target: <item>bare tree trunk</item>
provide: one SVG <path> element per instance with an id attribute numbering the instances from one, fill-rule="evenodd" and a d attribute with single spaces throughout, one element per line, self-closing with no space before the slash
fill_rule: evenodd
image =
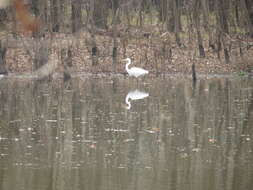
<path id="1" fill-rule="evenodd" d="M 0 43 L 0 74 L 7 74 L 6 63 L 5 58 L 6 52 L 6 48 L 3 44 L 1 40 Z"/>
<path id="2" fill-rule="evenodd" d="M 168 12 L 168 8 L 167 3 L 168 5 L 168 0 L 159 0 L 158 4 L 159 3 L 158 7 L 159 11 L 159 19 L 161 22 L 165 22 L 167 20 Z"/>
<path id="3" fill-rule="evenodd" d="M 246 0 L 240 0 L 241 8 L 244 15 L 247 26 L 248 31 L 251 37 L 252 36 L 253 38 L 253 5 L 252 1 Z"/>
<path id="4" fill-rule="evenodd" d="M 39 2 L 35 0 L 32 0 L 32 5 L 31 3 L 32 10 L 34 14 L 36 17 L 39 16 Z M 33 37 L 36 37 L 34 38 L 38 37 L 39 34 L 38 31 L 33 31 L 33 35 L 32 33 Z"/>
<path id="5" fill-rule="evenodd" d="M 165 5 L 166 7 L 166 14 L 167 12 L 166 18 L 166 22 L 167 30 L 171 32 L 174 32 L 177 45 L 180 46 L 181 46 L 180 33 L 180 27 L 181 29 L 180 22 L 180 17 L 181 15 L 179 7 L 180 1 L 181 0 L 167 0 Z"/>
<path id="6" fill-rule="evenodd" d="M 36 70 L 42 66 L 43 65 L 47 63 L 48 63 L 49 54 L 47 44 L 43 42 L 44 41 L 38 39 L 37 42 L 37 44 L 35 49 L 34 66 L 34 70 Z"/>
<path id="7" fill-rule="evenodd" d="M 65 81 L 66 81 L 70 79 L 71 78 L 70 69 L 72 66 L 72 54 L 71 47 L 67 47 L 69 48 L 62 48 L 61 51 L 61 62 L 63 66 L 64 71 L 63 69 L 64 82 Z"/>
<path id="8" fill-rule="evenodd" d="M 177 45 L 180 47 L 181 45 L 180 34 L 179 36 L 180 30 L 180 15 L 179 4 L 180 0 L 174 0 L 173 3 L 173 12 L 175 20 L 175 27 L 174 31 Z"/>
<path id="9" fill-rule="evenodd" d="M 229 34 L 228 17 L 228 6 L 229 8 L 228 2 L 229 4 L 228 0 L 216 0 L 216 4 L 218 12 L 218 26 L 220 38 L 223 47 L 224 53 L 224 55 L 226 63 L 229 63 L 230 61 L 229 51 L 228 51 L 226 43 L 224 38 L 225 36 L 225 34 Z"/>
<path id="10" fill-rule="evenodd" d="M 195 26 L 196 27 L 197 37 L 198 44 L 199 54 L 200 57 L 205 57 L 205 53 L 203 43 L 203 41 L 200 30 L 200 16 L 199 12 L 200 8 L 200 0 L 195 0 L 194 3 L 194 10 L 193 14 Z"/>
<path id="11" fill-rule="evenodd" d="M 39 1 L 35 0 L 31 0 L 31 8 L 34 14 L 37 16 L 39 15 Z"/>
<path id="12" fill-rule="evenodd" d="M 70 6 L 71 6 L 72 1 L 64 0 L 59 0 L 59 10 L 58 8 L 60 17 L 59 19 L 60 25 L 60 30 L 64 32 L 68 29 L 69 22 L 71 22 L 69 18 L 67 13 L 69 9 L 67 8 Z"/>
<path id="13" fill-rule="evenodd" d="M 235 3 L 234 7 L 235 5 L 234 10 L 235 8 L 235 17 L 236 25 L 238 26 L 240 22 L 239 15 L 239 6 L 240 2 L 237 0 Z"/>
<path id="14" fill-rule="evenodd" d="M 94 0 L 94 5 L 93 18 L 95 26 L 97 26 L 97 27 L 106 29 L 107 27 L 107 18 L 109 13 L 108 10 L 108 2 L 105 0 Z"/>
<path id="15" fill-rule="evenodd" d="M 217 54 L 217 58 L 220 59 L 221 59 L 220 54 L 222 46 L 221 48 L 222 44 L 221 46 L 221 33 L 218 29 L 217 31 L 217 35 L 216 33 L 217 37 L 217 43 L 216 41 L 217 45 L 217 51 L 216 49 Z"/>
<path id="16" fill-rule="evenodd" d="M 82 21 L 81 6 L 81 0 L 73 0 L 72 3 L 72 31 L 73 33 L 78 31 L 81 27 L 82 25 Z"/>
<path id="17" fill-rule="evenodd" d="M 175 32 L 175 19 L 174 15 L 175 17 L 174 10 L 174 0 L 167 0 L 165 5 L 163 6 L 166 6 L 166 11 L 167 15 L 166 16 L 166 20 L 167 30 L 171 32 Z"/>
<path id="18" fill-rule="evenodd" d="M 113 64 L 115 65 L 117 62 L 117 52 L 118 48 L 117 35 L 117 29 L 118 13 L 119 9 L 115 10 L 117 11 L 113 11 L 114 14 L 113 15 L 113 54 L 112 52 Z M 117 7 L 115 7 L 116 5 L 117 4 L 113 4 L 113 10 Z"/>
<path id="19" fill-rule="evenodd" d="M 0 25 L 2 25 L 6 19 L 7 17 L 7 13 L 5 9 L 0 9 Z"/>
<path id="20" fill-rule="evenodd" d="M 127 6 L 125 6 L 123 10 L 124 13 L 126 17 L 127 24 L 127 28 L 130 28 L 131 24 L 130 8 Z"/>
<path id="21" fill-rule="evenodd" d="M 191 8 L 192 6 L 189 2 L 186 6 L 186 12 L 187 22 L 188 42 L 190 44 L 192 43 L 193 35 L 194 31 L 193 33 L 193 20 L 191 12 Z"/>
<path id="22" fill-rule="evenodd" d="M 214 44 L 211 30 L 209 26 L 209 16 L 210 14 L 208 5 L 208 1 L 206 0 L 201 0 L 201 5 L 203 13 L 204 27 L 208 34 L 209 40 L 209 47 L 213 49 L 214 50 L 215 48 Z"/>
<path id="23" fill-rule="evenodd" d="M 49 54 L 47 45 L 48 45 L 47 43 L 43 41 L 43 38 L 40 38 L 44 35 L 44 31 L 43 30 L 33 31 L 33 35 L 36 41 L 36 47 L 34 47 L 34 65 L 33 70 L 37 70 L 39 68 L 43 65 L 47 63 L 48 61 Z M 39 8 L 46 6 L 43 1 L 39 2 L 40 1 L 33 0 L 32 3 L 33 10 L 36 17 L 38 17 L 42 12 L 42 15 L 44 10 L 42 10 Z M 51 0 L 54 1 L 56 0 Z"/>
<path id="24" fill-rule="evenodd" d="M 51 25 L 52 29 L 51 27 L 52 32 L 59 32 L 60 28 L 59 15 L 59 11 L 60 9 L 58 0 L 51 0 L 51 21 L 52 27 Z"/>
<path id="25" fill-rule="evenodd" d="M 92 17 L 91 15 L 90 19 L 91 29 L 89 31 L 91 35 L 91 42 L 90 44 L 91 48 L 91 52 L 92 66 L 94 66 L 98 64 L 98 49 L 96 43 L 94 29 L 95 25 L 94 16 L 95 6 L 95 2 L 92 0 L 90 0 L 90 9 Z"/>
<path id="26" fill-rule="evenodd" d="M 193 63 L 192 66 L 192 79 L 193 85 L 195 88 L 196 84 L 197 78 L 195 66 L 195 63 Z"/>
<path id="27" fill-rule="evenodd" d="M 143 23 L 143 11 L 144 9 L 143 4 L 143 0 L 140 0 L 139 4 L 139 8 L 138 13 L 139 11 L 139 25 L 142 29 Z"/>
<path id="28" fill-rule="evenodd" d="M 219 8 L 218 10 L 220 22 L 220 27 L 222 30 L 223 33 L 224 31 L 227 35 L 229 33 L 228 18 L 228 8 L 229 10 L 228 0 L 219 0 L 218 6 Z"/>
<path id="29" fill-rule="evenodd" d="M 49 22 L 48 17 L 48 1 L 41 1 L 40 4 L 41 2 L 40 8 L 41 6 L 40 11 L 41 9 L 40 13 L 41 12 L 40 17 L 41 21 L 45 24 L 43 25 L 46 25 L 47 29 L 49 28 L 48 26 Z"/>

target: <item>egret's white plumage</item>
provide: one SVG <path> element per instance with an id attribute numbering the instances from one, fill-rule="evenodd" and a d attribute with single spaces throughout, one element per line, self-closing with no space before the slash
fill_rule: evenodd
<path id="1" fill-rule="evenodd" d="M 125 99 L 125 102 L 127 105 L 126 109 L 130 109 L 131 108 L 131 104 L 130 100 L 137 100 L 142 99 L 149 96 L 149 94 L 145 92 L 142 92 L 138 90 L 134 90 L 136 91 L 130 91 L 127 95 Z"/>
<path id="2" fill-rule="evenodd" d="M 0 74 L 0 80 L 6 76 L 4 74 Z"/>
<path id="3" fill-rule="evenodd" d="M 129 65 L 131 64 L 131 59 L 129 58 L 123 59 L 128 62 L 126 64 L 125 67 L 125 68 L 127 72 L 129 75 L 129 76 L 133 76 L 137 78 L 138 77 L 149 73 L 150 72 L 146 70 L 141 68 L 135 67 L 133 67 L 129 69 Z"/>

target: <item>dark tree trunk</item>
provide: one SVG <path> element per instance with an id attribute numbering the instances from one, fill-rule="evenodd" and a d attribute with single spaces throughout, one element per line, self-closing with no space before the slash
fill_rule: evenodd
<path id="1" fill-rule="evenodd" d="M 72 31 L 73 33 L 78 31 L 81 27 L 82 25 L 82 21 L 81 6 L 81 0 L 73 0 L 72 3 Z"/>
<path id="2" fill-rule="evenodd" d="M 70 47 L 67 48 L 69 49 L 63 48 L 61 50 L 61 61 L 63 65 L 63 69 L 64 69 L 63 71 L 64 81 L 66 81 L 70 79 L 71 78 L 70 69 L 72 66 L 72 52 Z"/>
<path id="3" fill-rule="evenodd" d="M 47 44 L 45 43 L 41 40 L 39 42 L 38 40 L 37 46 L 35 50 L 34 66 L 34 70 L 36 70 L 42 66 L 43 65 L 47 63 L 48 63 L 49 54 Z"/>
<path id="4" fill-rule="evenodd" d="M 181 45 L 180 34 L 179 36 L 180 32 L 180 15 L 179 4 L 180 0 L 174 0 L 173 5 L 173 11 L 175 22 L 174 20 L 175 26 L 174 31 L 177 45 L 180 47 Z"/>
<path id="5" fill-rule="evenodd" d="M 221 49 L 221 36 L 220 32 L 218 32 L 217 43 L 217 58 L 220 59 L 221 59 L 220 55 Z"/>
<path id="6" fill-rule="evenodd" d="M 113 33 L 113 45 L 112 56 L 113 64 L 115 65 L 117 62 L 117 57 L 118 51 L 117 53 L 118 48 L 117 35 L 117 24 L 119 19 L 118 16 L 119 11 L 118 6 L 118 5 L 117 1 L 114 0 L 112 5 L 113 13 L 112 23 L 113 27 L 112 25 Z M 115 71 L 115 67 L 114 65 L 114 69 Z"/>
<path id="7" fill-rule="evenodd" d="M 208 33 L 208 37 L 209 47 L 213 49 L 214 51 L 215 47 L 212 35 L 210 26 L 209 22 L 209 18 L 210 14 L 208 0 L 201 0 L 201 7 L 203 11 L 203 15 L 204 27 L 207 33 Z M 204 51 L 204 48 L 203 49 Z"/>
<path id="8" fill-rule="evenodd" d="M 59 16 L 59 12 L 60 6 L 59 8 L 58 0 L 51 0 L 51 23 L 52 21 L 51 25 L 52 29 L 51 27 L 52 32 L 59 32 L 60 28 Z"/>
<path id="9" fill-rule="evenodd" d="M 245 0 L 246 2 L 246 6 L 248 11 L 251 24 L 252 26 L 253 24 L 253 4 L 252 0 Z"/>
<path id="10" fill-rule="evenodd" d="M 32 0 L 31 3 L 31 9 L 35 16 L 37 17 L 39 14 L 39 2 L 36 0 Z M 34 36 L 32 37 L 36 37 L 34 38 L 38 37 L 39 34 L 38 31 L 33 31 L 32 35 Z"/>
<path id="11" fill-rule="evenodd" d="M 235 3 L 235 20 L 237 25 L 240 25 L 239 12 L 239 3 L 237 0 Z"/>
<path id="12" fill-rule="evenodd" d="M 5 58 L 6 52 L 6 48 L 0 40 L 0 74 L 7 74 L 6 63 Z"/>
<path id="13" fill-rule="evenodd" d="M 167 30 L 171 32 L 175 32 L 175 21 L 174 6 L 174 0 L 167 0 L 166 5 L 165 3 L 166 7 L 166 10 L 167 8 L 166 12 L 167 16 L 166 14 Z"/>
<path id="14" fill-rule="evenodd" d="M 47 44 L 43 40 L 42 36 L 44 36 L 44 31 L 42 30 L 38 30 L 40 31 L 34 31 L 33 33 L 33 37 L 36 38 L 36 44 L 34 48 L 34 64 L 33 69 L 34 71 L 38 69 L 43 65 L 47 63 L 48 63 L 48 58 L 49 54 Z M 47 13 L 44 13 L 45 7 L 47 7 L 45 3 L 45 2 L 42 1 L 32 0 L 32 9 L 36 17 Z M 50 2 L 55 1 L 57 0 L 53 0 Z M 39 9 L 42 8 L 44 9 Z"/>
<path id="15" fill-rule="evenodd" d="M 7 18 L 7 14 L 5 9 L 0 9 L 0 25 L 4 23 L 4 22 Z"/>
<path id="16" fill-rule="evenodd" d="M 37 0 L 31 0 L 31 9 L 35 16 L 38 16 L 39 14 L 39 1 Z"/>
<path id="17" fill-rule="evenodd" d="M 230 58 L 229 53 L 227 48 L 224 48 L 224 50 L 225 62 L 228 63 L 230 62 Z"/>
<path id="18" fill-rule="evenodd" d="M 224 52 L 225 62 L 228 63 L 230 62 L 230 57 L 228 49 L 226 43 L 225 39 L 225 35 L 223 34 L 229 34 L 228 16 L 228 10 L 229 4 L 228 0 L 215 0 L 217 1 L 216 4 L 218 12 L 218 27 L 220 31 L 219 30 L 220 36 L 220 40 L 222 44 Z"/>
<path id="19" fill-rule="evenodd" d="M 99 0 L 94 0 L 94 3 L 93 18 L 95 26 L 97 26 L 97 27 L 106 29 L 107 27 L 107 22 L 108 12 L 109 14 L 108 9 L 108 4 L 106 0 L 103 1 Z"/>
<path id="20" fill-rule="evenodd" d="M 228 34 L 229 33 L 228 18 L 228 12 L 227 14 L 228 8 L 228 4 L 227 0 L 219 0 L 219 14 L 220 22 L 220 26 L 223 31 L 224 32 Z"/>
<path id="21" fill-rule="evenodd" d="M 115 16 L 117 9 L 118 11 L 119 5 L 119 0 L 112 0 L 112 7 L 113 13 Z"/>
<path id="22" fill-rule="evenodd" d="M 250 36 L 253 37 L 253 4 L 252 0 L 241 0 L 241 6 L 243 13 L 244 11 L 245 18 L 247 25 L 248 31 Z"/>
<path id="23" fill-rule="evenodd" d="M 197 76 L 195 67 L 195 63 L 193 63 L 192 66 L 192 78 L 193 86 L 196 86 Z"/>
<path id="24" fill-rule="evenodd" d="M 162 22 L 165 22 L 168 14 L 167 6 L 168 0 L 159 0 L 158 5 L 159 16 L 159 20 Z"/>
<path id="25" fill-rule="evenodd" d="M 195 0 L 194 4 L 194 8 L 193 17 L 197 33 L 197 39 L 198 43 L 199 55 L 201 57 L 205 57 L 205 53 L 204 49 L 202 36 L 200 30 L 200 16 L 199 12 L 200 6 L 200 0 Z"/>

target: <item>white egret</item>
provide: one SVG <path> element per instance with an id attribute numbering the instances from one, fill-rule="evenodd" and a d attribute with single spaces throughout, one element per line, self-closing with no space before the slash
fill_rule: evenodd
<path id="1" fill-rule="evenodd" d="M 123 60 L 128 62 L 126 63 L 125 68 L 127 72 L 129 75 L 129 76 L 133 76 L 137 78 L 138 77 L 149 73 L 150 72 L 146 70 L 141 68 L 135 67 L 133 67 L 129 69 L 128 66 L 132 63 L 130 58 L 127 58 Z"/>
<path id="2" fill-rule="evenodd" d="M 149 96 L 149 94 L 145 92 L 142 92 L 138 90 L 134 90 L 136 91 L 130 91 L 127 95 L 125 99 L 125 102 L 127 105 L 126 109 L 130 109 L 131 108 L 131 104 L 130 100 L 137 100 L 142 99 Z"/>
<path id="3" fill-rule="evenodd" d="M 0 74 L 0 80 L 4 78 L 6 75 L 4 74 Z"/>

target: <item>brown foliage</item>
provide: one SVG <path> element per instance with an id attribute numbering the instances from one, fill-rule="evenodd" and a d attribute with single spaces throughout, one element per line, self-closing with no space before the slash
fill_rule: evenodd
<path id="1" fill-rule="evenodd" d="M 37 19 L 32 15 L 31 14 L 28 10 L 24 3 L 24 0 L 14 0 L 14 6 L 16 13 L 16 20 L 20 22 L 22 26 L 25 30 L 26 31 L 37 32 L 39 28 L 39 23 L 38 19 Z"/>

